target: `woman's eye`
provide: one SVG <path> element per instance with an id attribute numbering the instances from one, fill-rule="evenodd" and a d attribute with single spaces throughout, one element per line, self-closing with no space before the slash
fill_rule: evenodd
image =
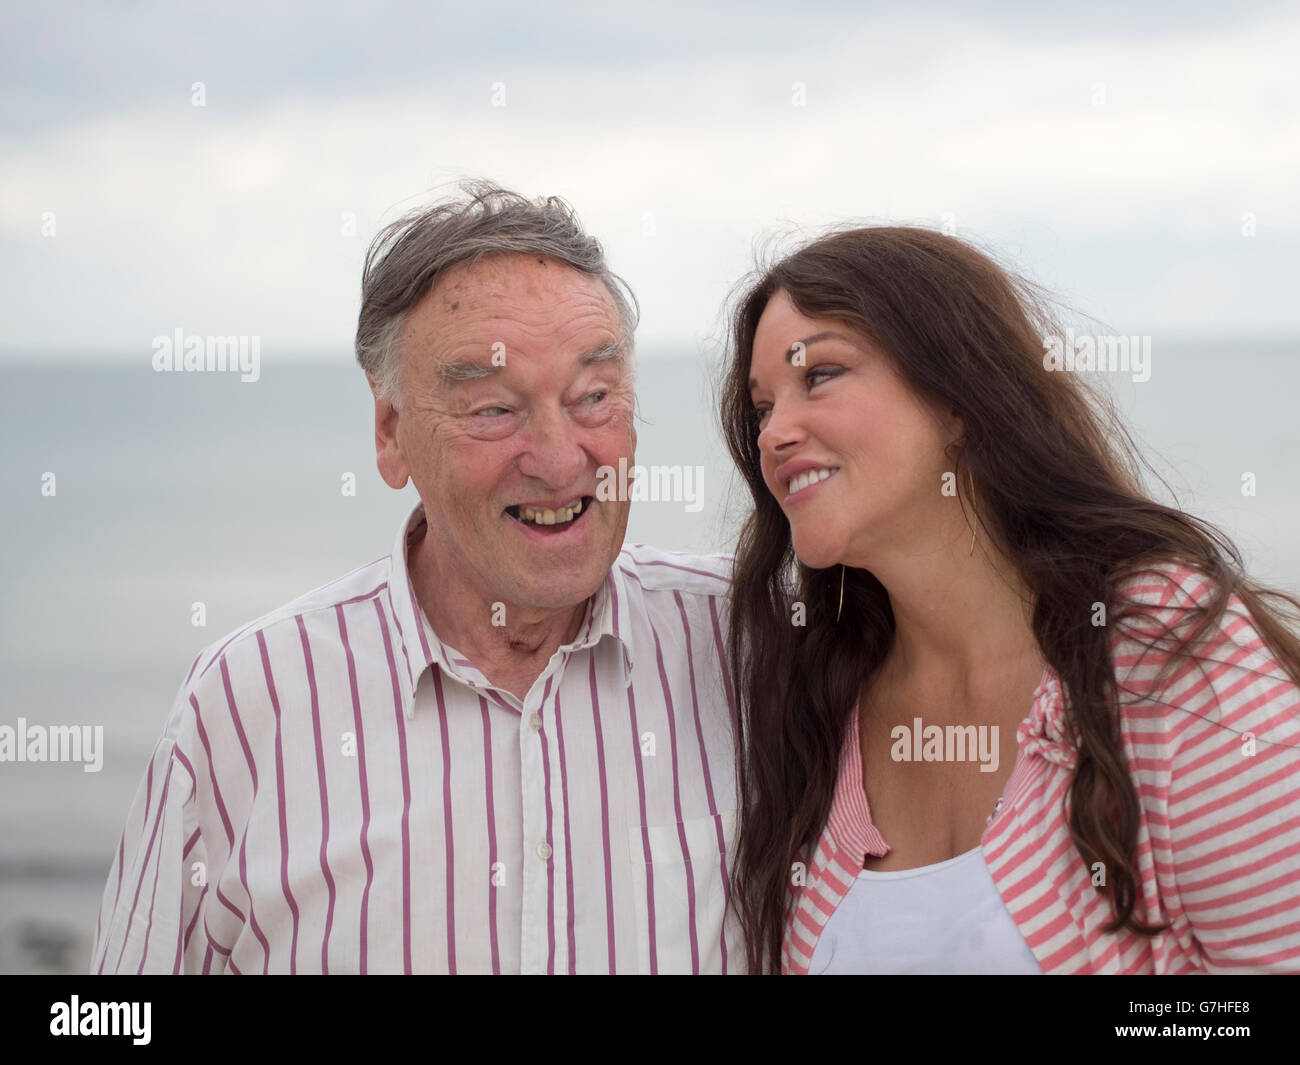
<path id="1" fill-rule="evenodd" d="M 493 415 L 493 412 L 499 412 L 502 414 L 508 413 L 506 408 L 499 406 L 492 406 L 494 407 L 485 408 L 476 412 L 479 415 Z"/>
<path id="2" fill-rule="evenodd" d="M 769 412 L 769 408 L 757 407 L 751 409 L 751 416 L 754 424 L 757 429 L 761 429 L 763 421 Z"/>
<path id="3" fill-rule="evenodd" d="M 592 392 L 583 398 L 583 403 L 600 402 L 609 394 L 604 391 Z"/>
<path id="4" fill-rule="evenodd" d="M 805 379 L 810 386 L 818 383 L 823 380 L 829 379 L 837 376 L 844 371 L 841 367 L 833 367 L 824 365 L 809 369 L 805 375 Z"/>

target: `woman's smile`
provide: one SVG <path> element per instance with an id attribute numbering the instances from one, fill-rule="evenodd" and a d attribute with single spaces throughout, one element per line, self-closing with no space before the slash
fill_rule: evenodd
<path id="1" fill-rule="evenodd" d="M 788 505 L 794 501 L 802 502 L 817 494 L 814 490 L 839 472 L 840 467 L 814 467 L 793 477 L 789 482 L 783 505 Z"/>

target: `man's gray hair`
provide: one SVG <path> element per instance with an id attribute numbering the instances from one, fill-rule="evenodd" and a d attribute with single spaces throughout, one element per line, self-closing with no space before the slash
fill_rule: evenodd
<path id="1" fill-rule="evenodd" d="M 461 262 L 474 262 L 496 253 L 540 253 L 602 281 L 616 305 L 622 327 L 626 358 L 630 363 L 640 307 L 626 282 L 608 269 L 600 243 L 583 230 L 572 207 L 558 196 L 531 200 L 488 181 L 478 180 L 460 184 L 461 195 L 412 212 L 383 228 L 372 241 L 366 256 L 362 282 L 362 297 L 355 344 L 358 363 L 374 379 L 379 397 L 396 404 L 400 395 L 401 335 L 409 312 L 426 295 L 442 272 Z"/>

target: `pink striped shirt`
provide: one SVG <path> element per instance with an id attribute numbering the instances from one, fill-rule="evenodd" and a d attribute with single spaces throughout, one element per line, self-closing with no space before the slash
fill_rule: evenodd
<path id="1" fill-rule="evenodd" d="M 91 967 L 97 972 L 529 972 L 726 972 L 744 965 L 737 926 L 726 918 L 735 801 L 731 725 L 734 704 L 722 650 L 729 561 L 628 546 L 589 605 L 579 637 L 558 650 L 523 700 L 492 686 L 469 661 L 437 638 L 417 602 L 407 573 L 406 542 L 424 516 L 418 506 L 400 530 L 394 552 L 265 616 L 199 655 L 181 689 L 137 794 L 105 888 Z"/>
<path id="2" fill-rule="evenodd" d="M 1018 732 L 1019 754 L 998 809 L 980 840 L 983 854 L 1004 903 L 1045 973 L 1299 972 L 1300 968 L 1300 693 L 1263 642 L 1245 605 L 1232 595 L 1217 631 L 1198 653 L 1200 663 L 1179 665 L 1163 689 L 1154 684 L 1167 656 L 1147 651 L 1134 638 L 1159 632 L 1151 621 L 1125 625 L 1112 641 L 1120 696 L 1122 743 L 1140 803 L 1137 858 L 1142 894 L 1136 913 L 1147 922 L 1171 925 L 1156 937 L 1101 931 L 1112 910 L 1070 839 L 1062 807 L 1076 757 L 1065 738 L 1062 684 L 1049 666 Z M 884 855 L 890 848 L 872 821 L 864 789 L 855 707 L 828 820 L 791 902 L 782 951 L 782 972 L 806 975 L 821 931 L 859 873 L 865 854 Z M 1172 624 L 1212 590 L 1205 575 L 1168 565 L 1127 585 L 1126 593 L 1162 623 Z"/>

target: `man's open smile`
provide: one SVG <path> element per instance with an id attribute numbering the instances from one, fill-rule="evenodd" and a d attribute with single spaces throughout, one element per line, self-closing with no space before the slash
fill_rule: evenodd
<path id="1" fill-rule="evenodd" d="M 505 509 L 505 513 L 531 535 L 548 539 L 588 524 L 582 520 L 594 505 L 595 501 L 593 496 L 582 496 L 563 504 L 556 506 L 528 503 L 513 505 Z"/>

